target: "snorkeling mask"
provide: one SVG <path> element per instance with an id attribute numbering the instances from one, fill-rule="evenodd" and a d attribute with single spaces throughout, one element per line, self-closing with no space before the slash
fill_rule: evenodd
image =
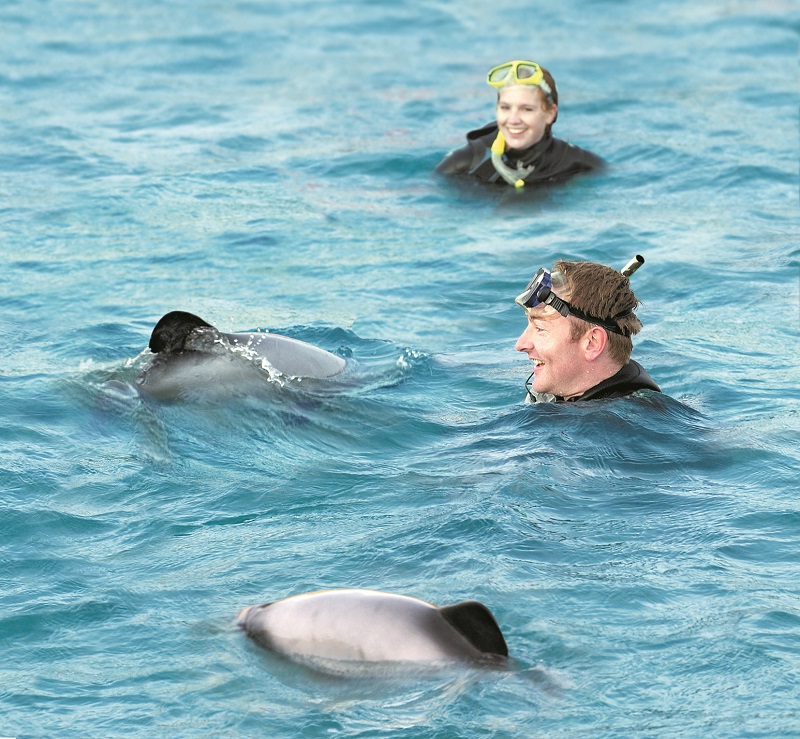
<path id="1" fill-rule="evenodd" d="M 628 334 L 617 325 L 616 320 L 632 314 L 631 310 L 625 311 L 607 320 L 593 316 L 573 306 L 568 302 L 556 296 L 552 291 L 552 272 L 545 268 L 540 268 L 528 285 L 525 291 L 515 298 L 515 302 L 525 310 L 544 304 L 549 305 L 565 317 L 571 314 L 580 319 L 599 326 L 609 331 L 624 336 Z M 637 254 L 621 271 L 626 277 L 630 277 L 644 262 L 644 258 Z"/>
<path id="2" fill-rule="evenodd" d="M 540 65 L 532 61 L 520 60 L 515 60 L 493 67 L 487 74 L 487 84 L 496 88 L 500 88 L 508 84 L 533 85 L 540 87 L 550 102 L 553 103 L 553 92 L 549 84 L 545 81 L 543 71 Z"/>

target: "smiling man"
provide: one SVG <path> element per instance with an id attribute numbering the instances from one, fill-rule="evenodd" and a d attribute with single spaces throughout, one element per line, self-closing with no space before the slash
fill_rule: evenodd
<path id="1" fill-rule="evenodd" d="M 630 358 L 633 347 L 631 337 L 639 332 L 642 325 L 634 312 L 639 303 L 630 286 L 629 277 L 644 260 L 639 256 L 620 272 L 598 263 L 557 261 L 552 270 L 540 269 L 516 301 L 527 312 L 528 326 L 516 342 L 516 350 L 527 354 L 535 366 L 526 384 L 528 391 L 526 402 L 554 401 L 559 402 L 621 397 L 642 390 L 661 391 L 643 367 Z"/>

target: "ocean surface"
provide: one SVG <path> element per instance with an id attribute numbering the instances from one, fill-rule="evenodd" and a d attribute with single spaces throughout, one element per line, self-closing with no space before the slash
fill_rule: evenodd
<path id="1" fill-rule="evenodd" d="M 800 737 L 800 250 L 798 5 L 787 0 L 628 0 L 488 3 L 469 0 L 230 0 L 5 0 L 0 7 L 0 590 L 0 735 L 11 737 Z M 234 624 L 240 608 L 307 591 L 343 587 L 378 588 L 443 605 L 476 598 L 492 609 L 514 658 L 504 671 L 451 666 L 429 671 L 330 676 L 278 659 L 247 640 Z M 619 268 L 638 252 L 647 262 L 633 278 L 644 326 L 633 351 L 665 394 L 572 406 L 522 404 L 530 362 L 513 348 L 526 320 L 513 300 L 537 269 L 561 257 L 599 261 Z M 552 69 L 562 102 L 554 134 L 606 158 L 608 170 L 554 187 L 518 192 L 444 180 L 431 171 L 443 156 L 494 116 L 494 92 L 482 82 L 489 66 L 514 58 L 534 58 Z M 259 375 L 242 387 L 191 388 L 169 403 L 142 396 L 136 383 L 153 325 L 168 310 L 192 311 L 225 331 L 270 331 L 305 340 L 348 358 L 346 374 L 328 382 Z"/>

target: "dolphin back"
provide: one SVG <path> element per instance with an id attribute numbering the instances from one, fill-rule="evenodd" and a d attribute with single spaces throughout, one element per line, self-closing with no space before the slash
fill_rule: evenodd
<path id="1" fill-rule="evenodd" d="M 282 374 L 293 377 L 324 379 L 340 374 L 346 368 L 346 361 L 341 357 L 306 342 L 277 334 L 248 332 L 240 333 L 223 333 L 198 316 L 184 311 L 173 311 L 166 314 L 158 321 L 151 334 L 149 347 L 152 352 L 167 357 L 171 355 L 207 353 L 208 341 L 215 345 L 221 342 L 229 347 L 246 350 L 251 356 L 263 359 Z"/>
<path id="2" fill-rule="evenodd" d="M 332 377 L 342 372 L 346 366 L 346 361 L 341 357 L 306 342 L 277 334 L 265 333 L 224 333 L 223 335 L 232 346 L 245 348 L 264 359 L 273 367 L 284 375 L 320 379 Z"/>
<path id="3" fill-rule="evenodd" d="M 442 662 L 452 660 L 482 661 L 508 657 L 508 648 L 498 625 L 490 611 L 478 601 L 468 601 L 440 608 L 414 597 L 362 589 L 340 589 L 299 594 L 268 604 L 247 607 L 240 612 L 237 623 L 256 643 L 275 652 L 300 661 L 328 660 L 361 663 Z"/>
<path id="4" fill-rule="evenodd" d="M 508 647 L 498 624 L 493 615 L 486 606 L 477 601 L 471 600 L 439 608 L 442 617 L 481 653 L 504 657 L 508 657 Z"/>

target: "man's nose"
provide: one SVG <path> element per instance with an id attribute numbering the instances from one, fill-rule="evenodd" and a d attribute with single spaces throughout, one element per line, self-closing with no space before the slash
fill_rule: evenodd
<path id="1" fill-rule="evenodd" d="M 518 339 L 515 346 L 515 349 L 520 352 L 526 352 L 533 347 L 531 327 L 528 326 Z"/>

